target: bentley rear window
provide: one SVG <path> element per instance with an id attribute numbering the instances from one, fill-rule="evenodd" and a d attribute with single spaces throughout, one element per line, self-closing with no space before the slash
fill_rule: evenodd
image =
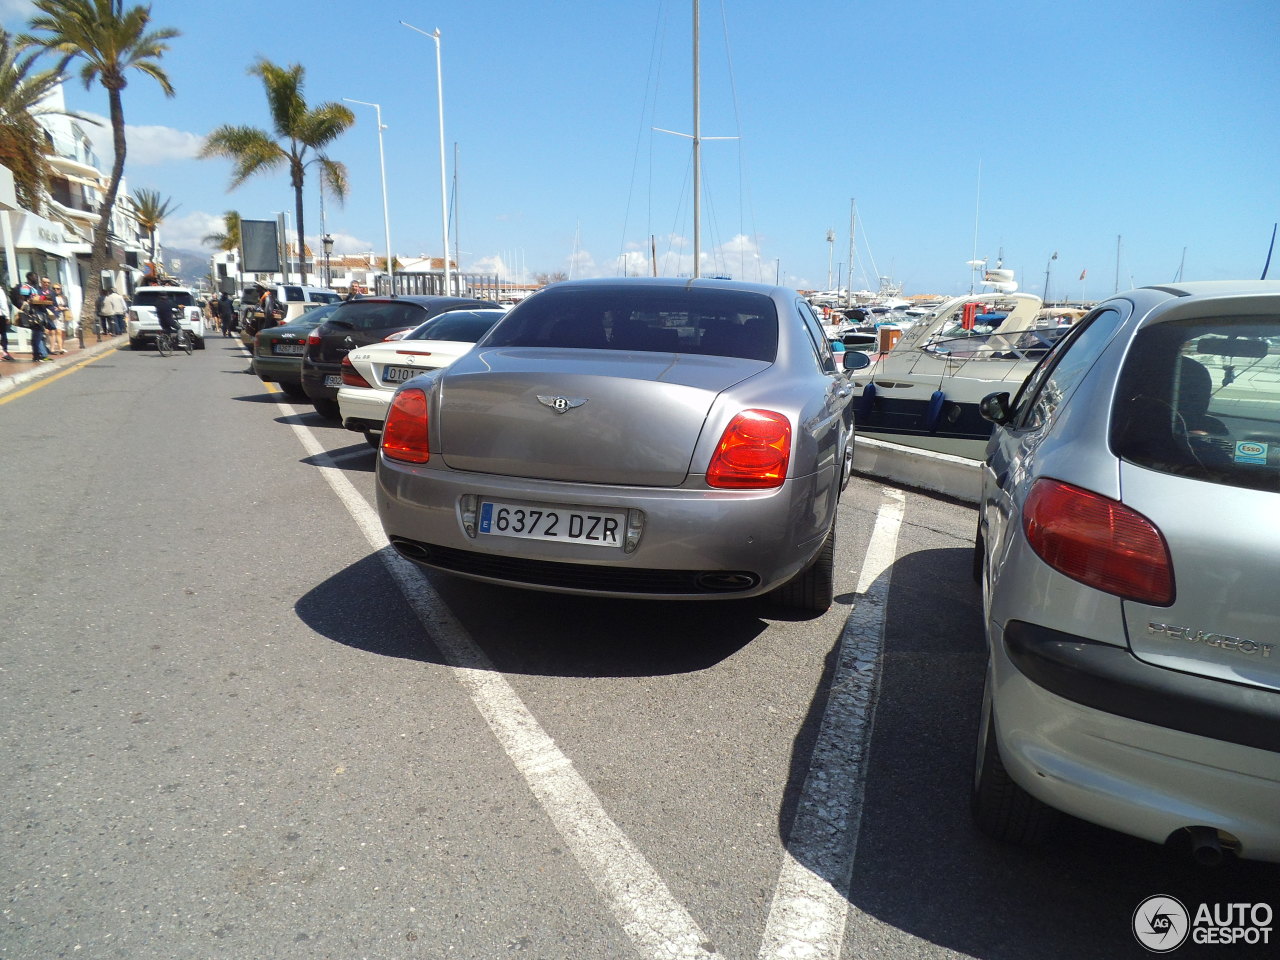
<path id="1" fill-rule="evenodd" d="M 1137 333 L 1121 375 L 1110 439 L 1117 455 L 1152 469 L 1238 487 L 1280 491 L 1280 317 L 1183 319 L 1154 325 Z"/>
<path id="2" fill-rule="evenodd" d="M 485 341 L 486 346 L 510 346 L 595 349 L 620 351 L 684 353 L 772 361 L 777 357 L 778 321 L 773 301 L 764 295 L 740 291 L 690 288 L 678 289 L 636 286 L 589 290 L 545 290 L 519 304 L 495 329 Z"/>

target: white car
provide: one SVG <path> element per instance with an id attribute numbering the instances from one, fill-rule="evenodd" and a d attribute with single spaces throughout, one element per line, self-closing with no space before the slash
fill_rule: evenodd
<path id="1" fill-rule="evenodd" d="M 470 350 L 507 311 L 500 309 L 479 309 L 447 312 L 427 320 L 407 334 L 353 350 L 342 359 L 341 370 L 343 385 L 336 394 L 342 422 L 347 429 L 363 433 L 371 445 L 376 445 L 393 395 L 400 385 L 427 370 L 445 367 Z"/>
<path id="2" fill-rule="evenodd" d="M 153 342 L 160 329 L 155 312 L 155 305 L 161 294 L 167 295 L 173 308 L 174 318 L 192 337 L 196 349 L 205 349 L 205 319 L 195 292 L 191 288 L 174 286 L 143 286 L 135 290 L 126 320 L 126 327 L 132 349 L 142 349 L 147 342 Z"/>

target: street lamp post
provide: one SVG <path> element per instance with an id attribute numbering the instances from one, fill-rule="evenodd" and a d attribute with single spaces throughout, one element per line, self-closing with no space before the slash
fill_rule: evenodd
<path id="1" fill-rule="evenodd" d="M 1049 288 L 1051 264 L 1054 260 L 1058 259 L 1058 254 L 1055 250 L 1047 262 L 1046 267 L 1045 286 L 1042 301 L 1047 303 L 1049 295 Z"/>
<path id="2" fill-rule="evenodd" d="M 385 169 L 385 162 L 382 132 L 385 128 L 381 121 L 381 109 L 379 104 L 344 97 L 344 101 L 375 107 L 376 121 L 378 129 L 378 137 L 384 218 L 384 225 L 387 255 L 387 268 L 390 284 L 390 292 L 393 296 L 395 292 L 394 269 L 389 228 L 389 218 L 387 198 L 387 187 Z"/>
<path id="3" fill-rule="evenodd" d="M 436 49 L 440 168 L 442 240 L 442 255 L 444 274 L 445 295 L 452 295 L 452 283 L 449 256 L 449 232 L 448 227 L 447 182 L 443 109 L 441 52 L 441 33 L 438 27 L 431 34 L 404 21 L 399 21 L 402 25 L 434 40 Z"/>
<path id="4" fill-rule="evenodd" d="M 331 288 L 332 282 L 330 260 L 332 250 L 334 243 L 333 237 L 326 233 L 322 238 L 322 242 L 325 258 L 324 282 L 326 290 Z"/>

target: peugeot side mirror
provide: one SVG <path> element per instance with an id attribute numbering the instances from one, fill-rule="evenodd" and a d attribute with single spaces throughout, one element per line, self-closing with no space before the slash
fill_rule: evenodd
<path id="1" fill-rule="evenodd" d="M 1009 407 L 1010 395 L 1006 392 L 999 392 L 987 395 L 979 402 L 979 411 L 982 417 L 1000 426 L 1010 421 L 1011 411 Z"/>
<path id="2" fill-rule="evenodd" d="M 842 364 L 844 370 L 850 372 L 865 368 L 870 365 L 871 361 L 867 353 L 856 350 L 846 350 L 843 355 Z"/>

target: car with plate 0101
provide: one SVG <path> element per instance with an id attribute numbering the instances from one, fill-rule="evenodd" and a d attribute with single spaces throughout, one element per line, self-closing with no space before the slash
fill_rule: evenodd
<path id="1" fill-rule="evenodd" d="M 365 297 L 343 303 L 339 309 L 309 334 L 302 361 L 302 379 L 303 389 L 318 413 L 327 418 L 337 420 L 341 416 L 336 394 L 342 385 L 342 361 L 351 350 L 410 332 L 432 317 L 455 310 L 466 310 L 492 307 L 492 302 L 470 298 L 423 295 L 398 295 L 392 296 Z"/>
<path id="2" fill-rule="evenodd" d="M 307 398 L 301 386 L 301 361 L 307 337 L 312 329 L 320 324 L 342 304 L 336 302 L 326 304 L 316 303 L 313 309 L 306 310 L 295 320 L 287 324 L 260 329 L 253 337 L 253 347 L 251 363 L 252 372 L 265 382 L 277 382 L 284 393 L 295 399 Z"/>
<path id="3" fill-rule="evenodd" d="M 341 362 L 343 386 L 339 388 L 337 396 L 343 425 L 348 429 L 363 433 L 371 445 L 377 445 L 393 393 L 403 383 L 427 370 L 446 366 L 468 351 L 507 311 L 495 308 L 482 310 L 457 310 L 438 315 L 398 339 L 376 343 L 351 351 Z"/>
<path id="4" fill-rule="evenodd" d="M 1207 864 L 1229 855 L 1280 862 L 1280 528 L 1280 282 L 1213 281 L 1136 289 L 1105 301 L 1074 325 L 1032 372 L 1014 399 L 1001 392 L 983 399 L 982 413 L 996 425 L 985 461 L 974 564 L 982 589 L 988 659 L 971 804 L 979 826 L 1000 839 L 1031 842 L 1044 836 L 1060 811 L 1143 839 L 1182 847 Z"/>
<path id="5" fill-rule="evenodd" d="M 854 431 L 851 387 L 812 309 L 793 289 L 728 281 L 633 278 L 556 283 L 519 303 L 470 351 L 445 367 L 410 380 L 395 393 L 384 428 L 377 468 L 377 506 L 390 542 L 401 554 L 425 567 L 488 582 L 563 593 L 656 599 L 729 599 L 767 595 L 792 608 L 820 614 L 833 602 L 836 505 L 852 470 Z M 866 355 L 850 353 L 849 366 L 866 365 Z"/>

